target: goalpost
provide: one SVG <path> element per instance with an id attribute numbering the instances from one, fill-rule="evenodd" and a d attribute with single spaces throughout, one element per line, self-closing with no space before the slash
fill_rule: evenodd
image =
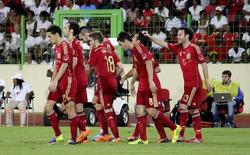
<path id="1" fill-rule="evenodd" d="M 55 16 L 55 24 L 62 28 L 63 28 L 64 21 L 65 19 L 70 20 L 75 20 L 79 21 L 84 25 L 88 26 L 93 29 L 98 30 L 104 33 L 105 37 L 112 38 L 116 38 L 121 31 L 123 31 L 123 20 L 122 11 L 120 10 L 115 9 L 112 9 L 108 10 L 60 10 L 56 11 Z M 116 47 L 121 60 L 123 60 L 123 52 L 120 47 Z"/>

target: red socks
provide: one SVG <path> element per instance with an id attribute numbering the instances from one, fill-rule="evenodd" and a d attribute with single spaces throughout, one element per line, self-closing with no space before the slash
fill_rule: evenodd
<path id="1" fill-rule="evenodd" d="M 161 139 L 166 139 L 167 137 L 167 136 L 164 129 L 164 124 L 161 122 L 155 119 L 152 120 L 154 120 L 154 124 L 159 134 Z"/>
<path id="2" fill-rule="evenodd" d="M 110 128 L 115 138 L 119 138 L 119 133 L 118 129 L 117 122 L 116 118 L 113 112 L 108 112 L 110 113 L 106 113 L 106 121 L 107 121 Z"/>
<path id="3" fill-rule="evenodd" d="M 181 127 L 182 128 L 180 133 L 180 137 L 184 137 L 185 127 L 186 129 L 186 124 L 188 120 L 189 113 L 180 113 L 179 118 L 179 123 Z"/>
<path id="4" fill-rule="evenodd" d="M 192 118 L 193 126 L 195 134 L 195 137 L 198 139 L 202 139 L 201 126 L 201 118 L 199 117 L 194 117 L 196 118 Z"/>
<path id="5" fill-rule="evenodd" d="M 81 116 L 78 116 L 78 120 L 79 118 L 78 123 L 78 127 L 80 131 L 86 131 L 86 115 L 84 114 L 85 115 L 81 115 L 81 114 L 85 113 L 84 112 L 80 114 Z"/>
<path id="6" fill-rule="evenodd" d="M 78 120 L 78 119 L 77 115 L 76 117 L 70 119 L 70 123 L 71 135 L 71 140 L 72 140 L 76 141 L 77 135 Z"/>
<path id="7" fill-rule="evenodd" d="M 102 110 L 98 110 L 96 111 L 98 120 L 100 126 L 103 130 L 103 135 L 106 134 L 108 134 L 108 126 L 106 121 L 105 112 L 104 114 L 104 109 L 100 109 Z"/>
<path id="8" fill-rule="evenodd" d="M 137 121 L 138 130 L 140 134 L 140 138 L 144 141 L 147 140 L 147 135 L 146 131 L 147 125 L 147 120 L 146 116 L 141 116 L 143 117 L 138 117 L 138 123 Z"/>
<path id="9" fill-rule="evenodd" d="M 55 135 L 56 136 L 60 136 L 61 134 L 60 128 L 59 127 L 59 123 L 57 117 L 57 115 L 55 113 L 55 112 L 49 116 L 48 117 L 49 121 L 50 120 L 51 127 L 53 128 Z"/>

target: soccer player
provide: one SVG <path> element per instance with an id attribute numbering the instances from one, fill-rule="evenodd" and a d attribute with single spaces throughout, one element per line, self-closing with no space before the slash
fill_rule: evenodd
<path id="1" fill-rule="evenodd" d="M 209 83 L 208 71 L 204 56 L 201 52 L 200 48 L 198 46 L 191 43 L 190 40 L 192 40 L 193 32 L 188 28 L 180 28 L 178 31 L 178 35 L 177 37 L 179 43 L 175 44 L 168 43 L 162 40 L 159 40 L 153 37 L 146 32 L 143 32 L 144 35 L 148 37 L 153 41 L 161 46 L 169 49 L 173 51 L 178 57 L 179 62 L 183 73 L 184 83 L 184 93 L 181 100 L 179 107 L 180 111 L 179 121 L 182 128 L 182 130 L 180 134 L 179 141 L 185 141 L 184 136 L 185 128 L 189 113 L 191 114 L 192 118 L 193 126 L 195 133 L 195 137 L 185 142 L 198 143 L 204 142 L 203 141 L 201 129 L 201 120 L 199 108 L 201 101 L 202 82 L 198 67 L 198 64 L 201 63 L 204 75 L 205 82 L 208 90 L 211 90 L 212 87 Z"/>
<path id="2" fill-rule="evenodd" d="M 132 42 L 132 37 L 126 32 L 121 32 L 118 36 L 117 40 L 120 46 L 125 50 L 131 49 L 132 57 L 135 69 L 134 68 L 133 78 L 130 84 L 130 91 L 132 95 L 135 95 L 135 89 L 134 85 L 135 81 L 139 80 L 137 95 L 137 110 L 138 126 L 140 133 L 140 138 L 132 142 L 129 142 L 129 144 L 148 144 L 146 132 L 147 122 L 146 116 L 146 112 L 151 116 L 156 123 L 163 123 L 169 127 L 173 132 L 172 143 L 176 143 L 177 138 L 178 140 L 179 134 L 181 129 L 179 125 L 176 125 L 171 122 L 168 117 L 165 116 L 158 108 L 157 94 L 161 88 L 159 79 L 154 69 L 153 68 L 154 60 L 153 56 L 147 48 L 141 44 L 137 44 Z"/>
<path id="3" fill-rule="evenodd" d="M 156 123 L 154 124 L 160 136 L 160 137 L 157 141 L 157 143 L 165 143 L 169 142 L 169 139 L 168 139 L 164 129 L 164 124 L 160 122 L 161 123 Z M 132 39 L 133 39 L 133 43 L 138 44 L 142 43 L 145 46 L 147 46 L 148 42 L 148 38 L 146 37 L 140 32 L 140 33 L 134 35 Z M 138 123 L 137 122 L 135 129 L 135 130 L 131 136 L 126 139 L 129 141 L 136 141 L 134 140 L 138 139 L 139 133 Z M 122 83 L 127 79 L 131 77 L 133 77 L 133 70 L 135 69 L 134 66 L 133 66 L 129 72 L 124 76 L 123 76 L 121 81 Z M 158 73 L 162 70 L 161 69 L 158 62 L 155 59 L 154 62 L 154 66 L 153 66 L 156 73 Z M 159 102 L 159 106 L 161 106 L 160 101 Z M 160 109 L 162 108 L 158 107 L 159 110 L 162 110 Z M 160 93 L 157 94 L 160 95 Z M 136 106 L 135 107 L 136 109 Z"/>
<path id="4" fill-rule="evenodd" d="M 99 92 L 99 99 L 102 104 L 104 108 L 104 110 L 106 121 L 112 132 L 114 136 L 114 142 L 120 142 L 119 134 L 118 130 L 116 117 L 113 108 L 113 101 L 116 96 L 117 89 L 116 70 L 116 65 L 119 61 L 111 50 L 102 44 L 104 40 L 103 34 L 100 32 L 94 32 L 90 34 L 89 35 L 89 42 L 91 50 L 89 59 L 88 64 L 93 67 L 97 76 L 97 84 Z"/>
<path id="5" fill-rule="evenodd" d="M 73 66 L 72 62 L 73 56 L 73 51 L 68 42 L 64 41 L 61 36 L 62 36 L 62 32 L 59 26 L 51 25 L 47 30 L 47 35 L 50 42 L 55 45 L 54 55 L 55 65 L 54 65 L 52 78 L 50 82 L 49 88 L 49 92 L 46 103 L 45 108 L 46 113 L 49 119 L 55 135 L 48 143 L 53 144 L 57 142 L 62 142 L 64 139 L 61 133 L 59 126 L 58 120 L 54 110 L 53 109 L 54 105 L 58 102 L 62 102 L 65 106 L 66 112 L 70 121 L 71 136 L 71 140 L 68 141 L 68 144 L 76 144 L 77 132 L 78 121 L 78 117 L 76 113 L 75 105 L 76 85 L 76 79 L 73 74 Z"/>
<path id="6" fill-rule="evenodd" d="M 87 94 L 86 90 L 88 82 L 87 81 L 87 76 L 85 70 L 85 65 L 84 61 L 83 50 L 81 46 L 81 44 L 77 37 L 78 37 L 79 32 L 80 28 L 78 24 L 74 22 L 70 22 L 65 25 L 63 30 L 64 34 L 64 35 L 68 40 L 71 46 L 74 51 L 75 56 L 73 57 L 73 61 L 74 75 L 76 76 L 77 82 L 76 104 L 76 112 L 79 119 L 78 124 L 81 133 L 80 135 L 77 139 L 77 142 L 87 142 L 86 138 L 91 133 L 90 129 L 86 129 L 86 118 L 84 110 L 84 103 L 87 103 Z"/>

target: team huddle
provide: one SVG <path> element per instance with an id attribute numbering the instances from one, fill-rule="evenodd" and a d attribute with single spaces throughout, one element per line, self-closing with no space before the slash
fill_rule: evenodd
<path id="1" fill-rule="evenodd" d="M 53 74 L 51 78 L 45 110 L 54 131 L 54 137 L 47 143 L 51 144 L 64 141 L 64 138 L 61 132 L 56 114 L 53 108 L 56 103 L 62 103 L 63 108 L 67 114 L 70 121 L 71 138 L 67 143 L 72 145 L 80 143 L 87 143 L 87 137 L 92 133 L 90 129 L 86 128 L 86 117 L 84 111 L 83 104 L 87 102 L 87 95 L 86 91 L 88 78 L 91 74 L 95 73 L 96 79 L 95 93 L 93 99 L 100 127 L 102 131 L 100 135 L 93 140 L 99 142 L 104 142 L 111 141 L 115 143 L 121 142 L 116 118 L 113 107 L 113 102 L 117 94 L 117 77 L 121 76 L 123 81 L 129 74 L 132 78 L 130 85 L 130 91 L 131 95 L 136 96 L 136 111 L 137 122 L 134 133 L 128 138 L 129 144 L 148 144 L 147 134 L 146 130 L 147 126 L 147 115 L 151 116 L 159 136 L 158 143 L 177 142 L 182 142 L 199 143 L 203 142 L 201 127 L 201 121 L 199 109 L 200 102 L 200 95 L 202 87 L 202 82 L 197 65 L 201 63 L 203 69 L 205 82 L 209 91 L 211 87 L 209 81 L 207 68 L 204 57 L 198 46 L 190 43 L 193 34 L 191 30 L 184 28 L 179 29 L 178 34 L 178 44 L 171 44 L 154 38 L 146 32 L 142 32 L 132 37 L 128 32 L 120 32 L 116 40 L 124 50 L 130 50 L 133 63 L 133 67 L 129 73 L 124 75 L 123 66 L 116 52 L 114 47 L 108 39 L 104 37 L 102 33 L 98 31 L 87 33 L 85 37 L 90 48 L 90 52 L 87 65 L 85 65 L 82 46 L 78 38 L 79 32 L 79 25 L 73 22 L 69 22 L 64 26 L 63 33 L 67 41 L 62 38 L 62 30 L 57 26 L 53 25 L 47 29 L 47 35 L 50 41 L 55 45 Z M 151 52 L 144 46 L 142 38 L 147 38 L 164 47 L 171 49 L 178 57 L 183 72 L 184 82 L 184 93 L 179 106 L 180 112 L 179 125 L 174 124 L 163 112 L 160 102 L 161 98 L 161 85 L 157 73 L 157 69 L 159 65 L 155 60 Z M 188 140 L 185 139 L 184 133 L 189 114 L 191 114 L 195 133 L 195 137 Z M 171 131 L 171 138 L 167 137 L 163 126 L 169 127 Z M 138 81 L 138 88 L 136 93 L 134 84 Z M 108 129 L 109 128 L 113 134 L 109 134 Z M 78 127 L 80 133 L 78 136 Z"/>

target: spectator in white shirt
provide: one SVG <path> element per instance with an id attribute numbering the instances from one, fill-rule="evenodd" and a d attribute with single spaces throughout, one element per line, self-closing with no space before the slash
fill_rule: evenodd
<path id="1" fill-rule="evenodd" d="M 63 6 L 63 10 L 80 10 L 80 6 L 74 3 L 73 0 L 65 0 L 65 5 Z"/>
<path id="2" fill-rule="evenodd" d="M 14 27 L 15 32 L 11 33 L 11 39 L 12 37 L 10 47 L 12 61 L 14 61 L 11 63 L 17 63 L 18 59 L 19 61 L 20 55 L 20 49 L 21 43 L 20 30 L 20 26 L 19 24 L 15 24 Z"/>
<path id="3" fill-rule="evenodd" d="M 48 27 L 52 24 L 49 20 L 50 15 L 49 14 L 48 12 L 44 11 L 42 11 L 40 15 L 40 19 L 37 24 L 37 32 L 41 32 L 39 31 L 43 28 L 47 30 Z"/>
<path id="4" fill-rule="evenodd" d="M 249 44 L 250 46 L 250 33 L 249 35 L 250 31 L 250 27 L 249 26 L 245 29 L 248 30 L 243 34 L 242 39 L 244 48 L 245 47 L 250 47 Z"/>
<path id="5" fill-rule="evenodd" d="M 34 12 L 35 16 L 35 20 L 37 20 L 38 22 L 39 18 L 41 12 L 46 10 L 46 8 L 41 2 L 41 0 L 35 0 L 35 5 L 30 8 L 30 10 L 32 10 Z"/>
<path id="6" fill-rule="evenodd" d="M 200 12 L 205 9 L 200 5 L 198 4 L 198 0 L 193 0 L 193 6 L 189 7 L 189 12 L 191 13 L 192 17 L 192 21 L 194 21 L 198 22 L 200 18 Z"/>
<path id="7" fill-rule="evenodd" d="M 227 17 L 222 14 L 223 9 L 219 6 L 217 6 L 215 10 L 215 14 L 216 14 L 211 20 L 210 25 L 212 25 L 214 30 L 214 31 L 218 32 L 216 31 L 224 31 L 224 32 L 228 30 L 229 26 L 228 28 L 228 21 Z"/>
<path id="8" fill-rule="evenodd" d="M 13 85 L 10 88 L 10 92 L 7 92 L 6 96 L 7 98 L 8 99 L 11 94 L 11 98 L 9 101 L 6 106 L 6 125 L 9 127 L 13 126 L 13 109 L 16 107 L 18 107 L 20 114 L 20 126 L 24 126 L 26 121 L 26 109 L 27 105 L 30 100 L 30 97 L 34 95 L 34 94 L 30 85 L 25 82 L 24 82 L 22 74 L 18 73 L 17 73 L 12 77 L 13 81 Z"/>
<path id="9" fill-rule="evenodd" d="M 126 10 L 123 8 L 122 8 L 120 3 L 116 1 L 113 3 L 114 7 L 113 5 L 114 9 L 120 9 L 122 12 L 123 18 L 123 22 L 126 22 L 127 18 Z"/>
<path id="10" fill-rule="evenodd" d="M 232 63 L 240 63 L 241 59 L 241 56 L 244 51 L 245 53 L 245 49 L 240 47 L 239 45 L 239 41 L 235 41 L 234 44 L 234 46 L 233 47 L 229 49 L 228 54 L 228 56 L 231 60 L 232 58 Z"/>
<path id="11" fill-rule="evenodd" d="M 165 21 L 169 16 L 169 12 L 168 8 L 164 7 L 163 0 L 159 0 L 158 3 L 158 8 L 157 6 L 154 10 L 154 13 L 159 15 L 160 16 L 164 18 Z"/>
<path id="12" fill-rule="evenodd" d="M 169 33 L 173 27 L 177 28 L 181 28 L 182 26 L 182 25 L 181 21 L 178 17 L 174 16 L 172 11 L 169 12 L 169 17 L 166 21 L 165 24 L 164 28 L 165 26 L 166 32 L 168 32 Z"/>
<path id="13" fill-rule="evenodd" d="M 30 8 L 35 6 L 35 1 L 33 0 L 23 0 L 23 2 L 26 7 L 26 8 Z"/>
<path id="14" fill-rule="evenodd" d="M 1 0 L 0 1 L 0 24 L 4 24 L 6 21 L 7 16 L 10 11 L 10 8 L 4 5 L 3 1 Z"/>
<path id="15" fill-rule="evenodd" d="M 245 16 L 245 18 L 249 23 L 250 21 L 250 0 L 248 0 L 247 3 L 245 3 L 242 9 L 244 11 L 242 11 Z"/>
<path id="16" fill-rule="evenodd" d="M 136 17 L 136 12 L 139 10 L 134 1 L 130 1 L 132 2 L 129 2 L 129 9 L 127 9 L 127 20 L 130 25 L 131 22 L 132 24 L 135 19 Z"/>
<path id="17" fill-rule="evenodd" d="M 26 25 L 26 27 L 28 35 L 30 35 L 34 37 L 36 36 L 37 28 L 37 22 L 34 18 L 34 12 L 30 10 L 27 10 Z"/>
<path id="18" fill-rule="evenodd" d="M 198 22 L 198 28 L 197 32 L 203 34 L 201 35 L 206 35 L 207 34 L 207 30 L 209 25 L 209 19 L 207 14 L 206 11 L 202 10 L 204 11 L 201 11 L 201 16 L 199 21 Z"/>
<path id="19" fill-rule="evenodd" d="M 159 26 L 155 26 L 154 32 L 155 31 L 152 36 L 152 37 L 156 38 L 160 40 L 163 40 L 164 41 L 167 37 L 165 33 L 161 31 L 160 27 Z M 152 41 L 152 46 L 151 46 L 153 50 L 154 56 L 159 62 L 160 55 L 160 51 L 162 47 L 157 44 L 153 42 Z"/>

